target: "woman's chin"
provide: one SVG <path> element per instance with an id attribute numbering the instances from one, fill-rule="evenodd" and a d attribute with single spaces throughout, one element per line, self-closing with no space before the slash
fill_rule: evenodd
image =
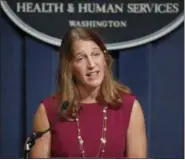
<path id="1" fill-rule="evenodd" d="M 90 82 L 92 83 L 87 83 L 86 85 L 88 89 L 95 89 L 100 87 L 101 83 L 95 82 L 94 83 Z"/>

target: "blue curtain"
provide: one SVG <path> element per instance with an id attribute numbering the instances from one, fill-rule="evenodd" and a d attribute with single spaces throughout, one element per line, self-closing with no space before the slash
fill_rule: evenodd
<path id="1" fill-rule="evenodd" d="M 154 42 L 130 49 L 115 51 L 111 53 L 115 60 L 113 68 L 114 75 L 122 82 L 128 85 L 133 91 L 138 98 L 143 108 L 146 121 L 148 142 L 148 153 L 150 158 L 183 158 L 184 144 L 184 126 L 183 122 L 184 100 L 184 45 L 183 34 L 184 36 L 183 24 L 179 28 L 166 36 Z M 31 132 L 33 119 L 34 114 L 40 102 L 40 100 L 50 95 L 55 91 L 56 85 L 56 72 L 58 60 L 58 52 L 56 48 L 45 43 L 35 39 L 23 32 L 18 28 L 2 13 L 0 16 L 0 158 L 20 158 L 23 152 L 23 144 L 26 137 Z"/>

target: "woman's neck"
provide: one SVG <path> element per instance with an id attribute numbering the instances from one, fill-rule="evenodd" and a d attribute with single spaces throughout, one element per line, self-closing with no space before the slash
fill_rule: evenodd
<path id="1" fill-rule="evenodd" d="M 96 103 L 97 102 L 97 98 L 99 91 L 100 87 L 95 87 L 97 88 L 90 89 L 80 86 L 78 86 L 80 97 L 80 102 L 83 103 Z"/>

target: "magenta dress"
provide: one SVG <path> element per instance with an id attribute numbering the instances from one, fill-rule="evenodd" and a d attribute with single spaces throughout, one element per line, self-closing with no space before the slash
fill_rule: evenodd
<path id="1" fill-rule="evenodd" d="M 130 118 L 132 107 L 135 100 L 135 96 L 128 94 L 123 94 L 123 98 L 124 102 L 119 109 L 115 109 L 107 108 L 107 130 L 106 137 L 107 141 L 105 147 L 104 158 L 124 158 L 126 149 L 126 140 L 127 130 Z M 80 123 L 81 136 L 83 137 L 84 143 L 84 148 L 87 158 L 100 158 L 96 156 L 99 149 L 102 130 L 103 117 L 102 116 L 103 106 L 96 103 L 90 104 L 82 104 L 83 108 L 79 115 Z M 77 136 L 78 132 L 77 131 L 77 126 L 76 121 L 59 121 L 54 127 L 51 131 L 52 136 L 51 147 L 51 158 L 81 158 L 80 148 Z M 50 124 L 54 121 L 57 115 L 57 105 L 55 97 L 48 97 L 42 101 L 45 107 L 48 119 Z"/>

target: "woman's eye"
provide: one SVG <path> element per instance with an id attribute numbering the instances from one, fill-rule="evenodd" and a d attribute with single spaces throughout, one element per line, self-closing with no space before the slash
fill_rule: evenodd
<path id="1" fill-rule="evenodd" d="M 80 61 L 84 58 L 80 57 L 82 58 L 78 58 L 75 60 Z"/>
<path id="2" fill-rule="evenodd" d="M 84 59 L 86 57 L 82 56 L 80 56 L 76 58 L 77 63 L 78 62 Z"/>
<path id="3" fill-rule="evenodd" d="M 101 54 L 99 53 L 94 53 L 94 56 L 99 56 Z"/>

